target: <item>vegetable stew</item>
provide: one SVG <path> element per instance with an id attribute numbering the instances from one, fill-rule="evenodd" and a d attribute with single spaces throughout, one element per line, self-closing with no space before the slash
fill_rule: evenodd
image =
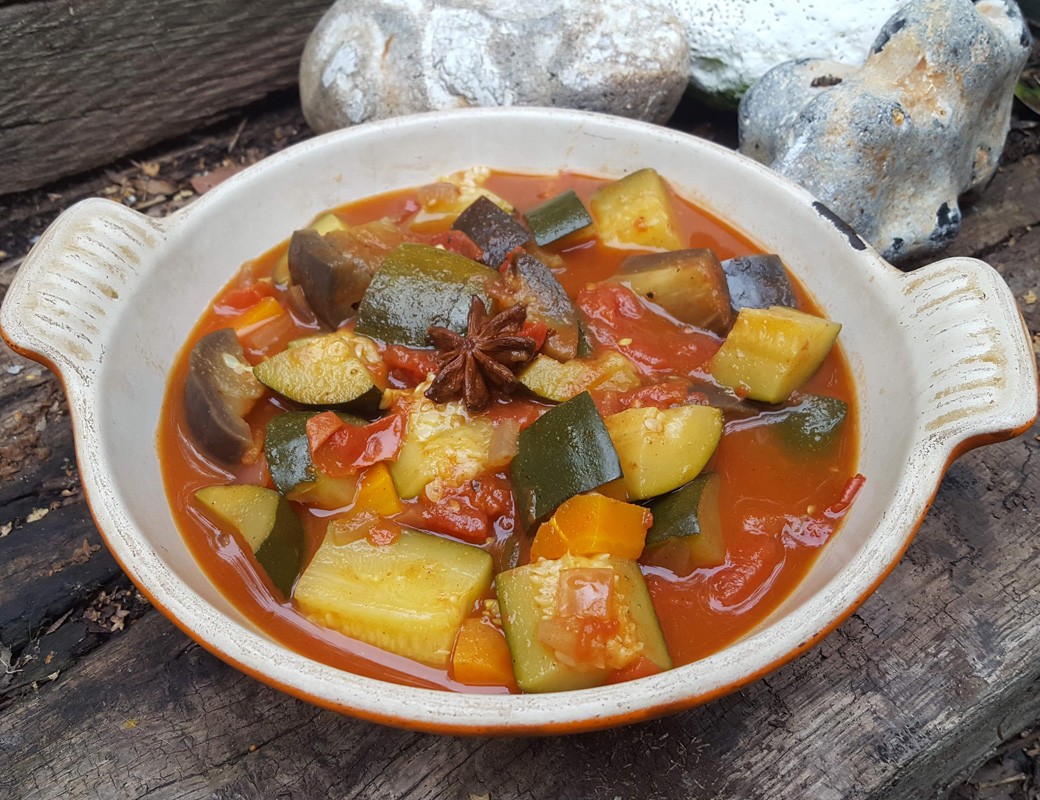
<path id="1" fill-rule="evenodd" d="M 582 688 L 643 677 L 708 656 L 752 630 L 791 592 L 836 529 L 865 479 L 856 473 L 857 431 L 853 385 L 837 342 L 841 323 L 825 317 L 775 254 L 764 254 L 723 223 L 681 198 L 656 171 L 647 168 L 613 181 L 568 173 L 534 177 L 475 168 L 422 187 L 377 196 L 328 211 L 281 245 L 242 266 L 202 316 L 171 371 L 159 435 L 160 463 L 175 520 L 199 564 L 226 596 L 261 629 L 306 656 L 342 669 L 407 684 L 474 692 L 543 692 Z"/>

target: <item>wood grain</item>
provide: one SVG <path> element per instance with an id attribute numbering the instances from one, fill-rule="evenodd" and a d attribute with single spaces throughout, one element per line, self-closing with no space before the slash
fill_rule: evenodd
<path id="1" fill-rule="evenodd" d="M 0 484 L 0 545 L 0 618 L 30 623 L 0 625 L 0 656 L 7 647 L 15 674 L 0 677 L 0 794 L 22 798 L 358 798 L 425 800 L 489 795 L 493 800 L 568 798 L 811 798 L 815 800 L 917 800 L 938 795 L 1002 741 L 1040 716 L 1040 536 L 1040 426 L 1017 439 L 968 453 L 944 477 L 931 512 L 906 555 L 880 589 L 841 627 L 806 654 L 743 691 L 686 713 L 621 729 L 567 737 L 507 739 L 442 737 L 388 729 L 317 709 L 245 677 L 192 643 L 157 612 L 132 603 L 124 630 L 92 630 L 85 621 L 102 596 L 127 590 L 102 546 L 85 561 L 72 559 L 82 534 L 92 546 L 99 543 L 66 460 L 71 441 L 56 380 L 16 355 L 0 348 L 0 424 L 21 413 L 34 423 L 23 431 L 15 469 Z M 1026 159 L 1006 166 L 1003 179 L 968 209 L 958 253 L 984 253 L 1012 285 L 1032 332 L 1040 331 L 1040 307 L 1030 294 L 1040 282 L 1040 227 L 1034 197 L 1020 192 L 1035 176 L 1035 167 Z M 57 561 L 69 581 L 39 580 Z M 36 507 L 66 501 L 35 522 L 27 521 Z M 0 264 L 0 294 L 8 284 L 15 264 Z"/>
<path id="2" fill-rule="evenodd" d="M 330 4 L 328 0 L 129 0 L 36 0 L 0 6 L 0 194 L 31 188 L 106 163 L 188 131 L 283 87 L 295 86 L 299 60 L 307 35 Z"/>

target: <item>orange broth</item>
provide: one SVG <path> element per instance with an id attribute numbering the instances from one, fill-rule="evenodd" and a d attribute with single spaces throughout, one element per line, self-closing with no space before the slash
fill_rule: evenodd
<path id="1" fill-rule="evenodd" d="M 662 567 L 642 567 L 675 666 L 715 653 L 757 626 L 800 583 L 828 537 L 840 523 L 840 514 L 828 516 L 823 512 L 836 504 L 855 474 L 858 445 L 855 400 L 849 370 L 837 346 L 801 392 L 825 394 L 848 402 L 848 414 L 838 442 L 825 456 L 794 460 L 754 420 L 729 423 L 707 469 L 721 474 L 720 501 L 727 553 L 725 565 L 698 569 L 682 579 Z M 342 670 L 410 685 L 470 692 L 501 693 L 508 687 L 475 687 L 454 682 L 446 672 L 373 647 L 312 623 L 278 595 L 244 543 L 218 529 L 200 511 L 193 496 L 196 490 L 215 483 L 240 482 L 273 485 L 262 461 L 231 468 L 214 463 L 196 448 L 186 424 L 182 397 L 191 348 L 203 335 L 227 325 L 235 292 L 269 278 L 287 246 L 286 242 L 241 267 L 200 319 L 172 367 L 158 433 L 158 449 L 168 498 L 176 523 L 195 559 L 228 600 L 261 630 L 301 654 Z M 642 306 L 636 323 L 612 315 L 610 324 L 590 323 L 596 354 L 610 343 L 633 360 L 644 379 L 669 370 L 703 376 L 699 368 L 721 343 L 719 337 L 682 326 Z M 583 312 L 602 308 L 613 300 L 591 284 L 615 274 L 622 259 L 635 251 L 606 248 L 595 240 L 560 251 L 567 268 L 556 276 Z M 606 181 L 569 173 L 549 177 L 493 173 L 484 185 L 523 212 L 571 187 L 584 201 Z M 720 259 L 763 252 L 712 215 L 673 195 L 673 204 L 681 231 L 691 247 L 711 247 Z M 349 225 L 387 217 L 405 225 L 418 208 L 415 189 L 369 198 L 334 210 Z M 260 347 L 244 347 L 251 364 L 284 348 L 288 340 L 317 332 L 318 324 L 296 313 Z M 513 530 L 511 517 L 498 520 L 489 549 L 499 567 L 511 547 L 526 555 L 531 538 Z M 320 545 L 328 519 L 337 514 L 296 504 L 307 535 L 304 565 Z M 268 419 L 292 405 L 267 393 L 246 420 L 259 437 Z M 514 402 L 517 412 L 501 401 L 487 413 L 501 415 L 517 414 L 528 421 L 549 406 L 527 400 Z M 800 309 L 823 316 L 792 277 Z M 283 288 L 270 293 L 283 300 Z M 596 398 L 602 409 L 609 398 Z"/>

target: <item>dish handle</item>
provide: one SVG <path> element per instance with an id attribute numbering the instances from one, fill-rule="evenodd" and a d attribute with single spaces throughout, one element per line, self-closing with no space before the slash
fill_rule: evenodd
<path id="1" fill-rule="evenodd" d="M 0 329 L 11 348 L 27 357 L 43 362 L 67 379 L 74 375 L 87 384 L 104 356 L 106 340 L 113 329 L 119 307 L 125 307 L 142 270 L 143 259 L 166 237 L 163 223 L 110 200 L 95 198 L 81 201 L 62 213 L 47 229 L 20 266 L 0 309 Z"/>
<path id="2" fill-rule="evenodd" d="M 1031 340 L 1011 290 L 996 270 L 978 259 L 960 257 L 945 259 L 899 277 L 904 295 L 900 322 L 907 327 L 912 341 L 913 374 L 921 381 L 919 419 L 928 441 L 946 451 L 951 459 L 974 447 L 1015 437 L 1029 427 L 1037 417 L 1038 396 L 1036 363 Z"/>

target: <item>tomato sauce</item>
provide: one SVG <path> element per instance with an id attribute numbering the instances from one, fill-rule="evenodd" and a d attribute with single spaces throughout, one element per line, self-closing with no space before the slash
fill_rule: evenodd
<path id="1" fill-rule="evenodd" d="M 847 487 L 854 489 L 858 442 L 853 386 L 838 346 L 801 392 L 825 394 L 848 402 L 848 415 L 838 443 L 823 456 L 792 457 L 766 431 L 762 420 L 731 420 L 707 468 L 722 475 L 720 497 L 726 545 L 726 563 L 681 578 L 661 567 L 642 567 L 672 658 L 677 666 L 708 656 L 741 637 L 765 619 L 799 583 L 840 520 Z M 171 370 L 157 441 L 167 494 L 176 523 L 195 559 L 232 604 L 261 630 L 301 654 L 340 669 L 410 685 L 470 692 L 505 692 L 509 688 L 463 686 L 445 672 L 384 651 L 312 623 L 279 596 L 243 542 L 222 532 L 199 511 L 192 495 L 205 486 L 233 481 L 273 486 L 262 455 L 233 469 L 211 462 L 191 441 L 182 398 L 191 347 L 203 335 L 229 325 L 228 321 L 265 296 L 276 296 L 289 311 L 284 320 L 259 327 L 264 336 L 239 335 L 252 365 L 283 349 L 288 341 L 320 331 L 310 310 L 268 280 L 288 247 L 285 243 L 241 267 L 200 319 Z M 723 341 L 718 336 L 680 324 L 652 310 L 618 285 L 596 283 L 614 274 L 630 251 L 610 249 L 593 240 L 561 252 L 566 268 L 553 270 L 584 316 L 596 352 L 614 348 L 629 358 L 647 382 L 668 373 L 704 377 L 703 366 Z M 463 516 L 496 520 L 487 545 L 499 570 L 525 561 L 531 539 L 515 530 L 507 471 L 477 491 L 461 490 L 450 507 Z M 585 201 L 604 181 L 579 175 L 531 176 L 492 173 L 485 186 L 524 211 L 571 187 Z M 677 197 L 672 197 L 680 228 L 690 247 L 711 247 L 720 260 L 762 252 L 724 223 Z M 387 217 L 405 225 L 419 209 L 415 190 L 384 194 L 335 210 L 348 225 Z M 391 385 L 415 386 L 433 361 L 422 352 L 390 345 L 383 349 Z M 437 534 L 459 528 L 444 505 L 407 500 L 402 522 Z M 340 513 L 297 505 L 306 533 L 305 565 L 320 545 L 328 522 Z M 509 416 L 526 428 L 546 407 L 533 400 L 518 398 L 497 403 L 487 412 L 492 418 Z M 267 421 L 290 405 L 268 392 L 246 419 L 259 440 Z M 593 392 L 603 414 L 617 410 L 625 398 Z M 667 389 L 637 389 L 648 403 L 668 404 Z M 799 309 L 820 313 L 795 281 Z M 457 538 L 482 541 L 481 531 Z"/>

